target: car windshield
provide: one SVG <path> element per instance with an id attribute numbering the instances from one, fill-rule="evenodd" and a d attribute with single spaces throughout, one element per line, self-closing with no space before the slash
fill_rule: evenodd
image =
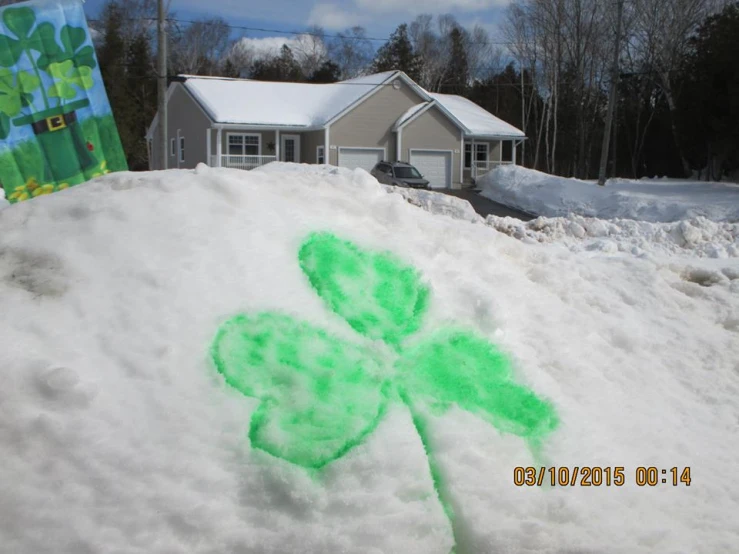
<path id="1" fill-rule="evenodd" d="M 395 177 L 403 179 L 419 179 L 423 177 L 421 175 L 415 167 L 409 166 L 405 167 L 394 167 Z"/>

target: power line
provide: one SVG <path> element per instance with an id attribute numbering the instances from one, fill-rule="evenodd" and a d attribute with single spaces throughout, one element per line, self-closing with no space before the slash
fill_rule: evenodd
<path id="1" fill-rule="evenodd" d="M 386 43 L 391 41 L 392 37 L 384 37 L 386 38 L 336 34 L 319 33 L 308 31 L 291 31 L 235 25 L 222 21 L 217 24 L 222 24 L 231 29 L 235 29 L 254 32 L 272 33 L 297 36 L 310 36 L 320 38 L 333 38 L 345 40 L 351 40 L 377 42 L 381 42 Z M 472 41 L 466 44 L 477 45 L 505 46 L 517 44 L 509 41 L 494 41 Z M 206 23 L 209 21 L 203 21 L 174 18 L 169 18 L 167 22 L 190 24 Z M 143 18 L 129 18 L 129 21 L 156 21 L 156 18 L 141 17 Z M 91 22 L 100 22 L 100 19 L 87 19 Z"/>

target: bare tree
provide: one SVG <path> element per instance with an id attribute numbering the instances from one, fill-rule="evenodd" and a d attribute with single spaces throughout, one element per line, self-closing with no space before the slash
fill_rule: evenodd
<path id="1" fill-rule="evenodd" d="M 356 77 L 366 73 L 373 58 L 374 50 L 372 43 L 367 39 L 365 29 L 360 26 L 355 26 L 337 35 L 328 45 L 328 51 L 329 57 L 337 63 L 340 69 L 340 74 L 342 79 L 348 79 Z"/>
<path id="2" fill-rule="evenodd" d="M 174 64 L 180 72 L 194 74 L 206 74 L 213 73 L 228 50 L 230 29 L 227 23 L 221 18 L 197 20 L 188 26 L 175 41 L 173 52 Z"/>
<path id="3" fill-rule="evenodd" d="M 713 11 L 722 5 L 720 1 L 710 0 L 673 0 L 669 2 L 662 0 L 634 0 L 637 10 L 631 38 L 632 46 L 644 61 L 644 65 L 655 73 L 670 112 L 673 138 L 679 153 L 686 176 L 690 174 L 690 167 L 682 149 L 677 126 L 677 99 L 679 92 L 676 87 L 674 76 L 679 62 L 686 54 L 689 47 L 689 39 L 703 20 Z"/>
<path id="4" fill-rule="evenodd" d="M 297 36 L 291 47 L 294 53 L 296 60 L 300 66 L 303 73 L 306 77 L 314 74 L 328 58 L 328 49 L 325 40 L 325 34 L 323 29 L 318 26 L 313 26 L 305 33 Z"/>

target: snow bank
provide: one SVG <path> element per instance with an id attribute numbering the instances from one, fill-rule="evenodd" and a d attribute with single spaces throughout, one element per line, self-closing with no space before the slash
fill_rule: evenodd
<path id="1" fill-rule="evenodd" d="M 739 221 L 739 185 L 723 183 L 714 183 L 668 180 L 664 179 L 631 181 L 622 179 L 610 179 L 602 189 L 594 182 L 559 177 L 516 166 L 501 166 L 480 178 L 477 185 L 483 189 L 482 195 L 503 204 L 543 216 L 552 217 L 566 216 L 572 213 L 588 217 L 633 219 L 654 222 L 669 222 L 700 217 L 704 217 L 713 221 Z"/>
<path id="2" fill-rule="evenodd" d="M 739 538 L 739 485 L 729 477 L 736 473 L 739 336 L 739 267 L 736 259 L 659 259 L 605 256 L 600 252 L 572 252 L 546 244 L 533 247 L 484 225 L 434 215 L 410 205 L 401 194 L 389 194 L 365 172 L 272 168 L 249 172 L 201 167 L 193 171 L 112 174 L 63 192 L 21 203 L 0 212 L 0 370 L 4 382 L 0 390 L 0 543 L 7 552 L 43 554 L 116 552 L 179 553 L 248 552 L 447 553 L 456 539 L 458 553 L 591 552 L 626 553 L 681 552 L 733 553 Z M 246 431 L 257 404 L 226 385 L 211 361 L 208 350 L 220 325 L 237 314 L 277 311 L 308 322 L 360 347 L 377 348 L 323 304 L 300 269 L 297 251 L 308 234 L 325 229 L 370 251 L 388 251 L 419 270 L 431 291 L 428 314 L 418 332 L 423 337 L 452 322 L 479 333 L 514 358 L 516 380 L 553 403 L 561 425 L 536 448 L 458 408 L 430 416 L 429 445 L 439 465 L 435 468 L 456 517 L 453 531 L 436 496 L 426 454 L 403 403 L 390 404 L 377 429 L 338 460 L 312 473 L 252 448 Z M 514 486 L 515 467 L 624 467 L 625 486 Z M 640 487 L 634 483 L 638 466 L 692 468 L 692 485 Z"/>
<path id="3" fill-rule="evenodd" d="M 527 222 L 508 217 L 487 216 L 486 223 L 497 230 L 526 242 L 553 243 L 561 244 L 573 251 L 598 251 L 607 253 L 622 252 L 639 256 L 650 255 L 720 258 L 739 257 L 739 223 L 718 223 L 702 218 L 670 223 L 652 223 L 626 219 L 604 220 L 571 215 L 565 218 L 540 218 Z"/>

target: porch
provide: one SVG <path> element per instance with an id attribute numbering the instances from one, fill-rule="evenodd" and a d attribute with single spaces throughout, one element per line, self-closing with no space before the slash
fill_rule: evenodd
<path id="1" fill-rule="evenodd" d="M 501 165 L 516 165 L 517 146 L 522 142 L 521 139 L 501 139 L 469 138 L 464 141 L 464 151 L 463 182 L 473 186 L 478 178 Z"/>
<path id="2" fill-rule="evenodd" d="M 299 132 L 281 129 L 258 129 L 223 125 L 222 127 L 209 129 L 207 137 L 209 157 L 208 161 L 211 166 L 250 170 L 275 161 L 298 163 L 322 163 L 325 134 L 323 130 Z"/>

